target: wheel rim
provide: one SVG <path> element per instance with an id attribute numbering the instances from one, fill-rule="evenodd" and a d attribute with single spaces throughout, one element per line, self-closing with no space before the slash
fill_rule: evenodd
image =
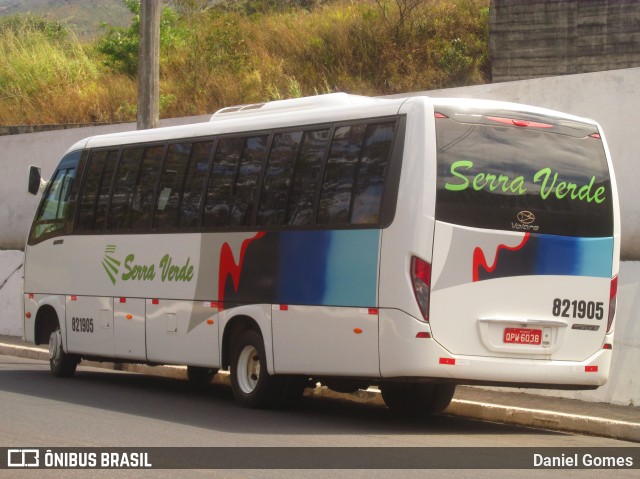
<path id="1" fill-rule="evenodd" d="M 237 371 L 237 376 L 238 384 L 242 392 L 248 394 L 252 393 L 256 388 L 260 375 L 260 362 L 258 352 L 253 346 L 247 345 L 242 350 L 238 358 Z"/>
<path id="2" fill-rule="evenodd" d="M 49 341 L 49 356 L 50 360 L 53 364 L 57 364 L 60 360 L 61 344 L 61 333 L 59 329 L 51 333 Z"/>

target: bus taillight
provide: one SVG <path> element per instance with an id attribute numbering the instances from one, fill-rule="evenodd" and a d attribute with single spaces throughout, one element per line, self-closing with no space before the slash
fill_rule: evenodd
<path id="1" fill-rule="evenodd" d="M 431 274 L 431 265 L 427 262 L 417 257 L 412 256 L 411 261 L 411 276 L 415 297 L 423 317 L 425 321 L 428 321 L 430 288 Z"/>
<path id="2" fill-rule="evenodd" d="M 610 294 L 610 298 L 608 319 L 607 330 L 607 334 L 611 331 L 613 320 L 615 315 L 617 299 L 618 275 L 611 279 Z"/>

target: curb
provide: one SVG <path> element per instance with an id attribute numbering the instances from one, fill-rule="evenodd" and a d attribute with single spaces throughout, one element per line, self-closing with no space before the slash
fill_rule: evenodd
<path id="1" fill-rule="evenodd" d="M 474 401 L 454 399 L 445 414 L 466 417 L 486 421 L 510 424 L 528 427 L 589 435 L 636 442 L 640 442 L 640 424 L 631 422 L 543 410 L 482 403 Z"/>
<path id="2" fill-rule="evenodd" d="M 485 403 L 469 400 L 453 399 L 450 405 L 442 414 L 533 428 L 576 433 L 635 442 L 640 442 L 640 423 L 638 423 L 536 409 Z M 180 366 L 151 366 L 140 364 L 128 364 L 87 361 L 83 361 L 82 365 L 92 367 L 187 380 L 186 367 Z M 304 395 L 380 405 L 384 404 L 378 389 L 361 390 L 353 394 L 337 393 L 324 386 L 320 386 L 308 391 Z M 0 354 L 44 361 L 49 361 L 48 351 L 42 348 L 0 343 Z M 230 385 L 229 375 L 223 372 L 214 376 L 213 384 Z"/>

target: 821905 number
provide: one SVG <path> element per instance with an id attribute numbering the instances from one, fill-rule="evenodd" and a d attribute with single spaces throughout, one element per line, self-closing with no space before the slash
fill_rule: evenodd
<path id="1" fill-rule="evenodd" d="M 93 318 L 82 318 L 72 317 L 72 331 L 76 332 L 80 332 L 93 333 L 94 331 Z"/>
<path id="2" fill-rule="evenodd" d="M 557 317 L 562 317 L 584 319 L 584 318 L 591 319 L 602 320 L 604 316 L 604 303 L 590 301 L 555 298 L 553 302 L 552 314 Z"/>

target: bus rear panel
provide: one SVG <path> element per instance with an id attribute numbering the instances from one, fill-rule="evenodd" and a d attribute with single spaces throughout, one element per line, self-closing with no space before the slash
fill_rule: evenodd
<path id="1" fill-rule="evenodd" d="M 429 316 L 432 337 L 444 351 L 438 365 L 450 367 L 452 376 L 473 381 L 561 387 L 599 386 L 606 381 L 610 363 L 617 277 L 614 225 L 616 197 L 603 140 L 595 123 L 533 111 L 506 110 L 489 106 L 468 107 L 444 103 L 434 105 L 437 142 L 437 183 Z"/>

